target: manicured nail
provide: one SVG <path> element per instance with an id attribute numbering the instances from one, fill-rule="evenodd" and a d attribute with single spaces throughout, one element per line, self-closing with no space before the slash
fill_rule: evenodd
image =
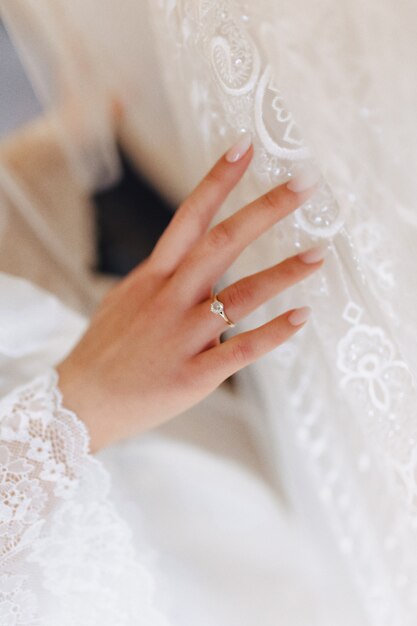
<path id="1" fill-rule="evenodd" d="M 322 260 L 325 256 L 327 252 L 327 245 L 323 244 L 318 246 L 313 247 L 306 251 L 297 255 L 299 259 L 303 262 L 307 264 L 313 264 L 318 262 Z"/>
<path id="2" fill-rule="evenodd" d="M 290 180 L 287 184 L 287 188 L 294 192 L 301 192 L 305 191 L 311 187 L 315 186 L 319 181 L 321 177 L 320 171 L 317 166 L 310 163 L 301 170 L 295 174 L 294 178 Z"/>
<path id="3" fill-rule="evenodd" d="M 296 309 L 289 315 L 288 319 L 289 323 L 294 326 L 298 326 L 306 322 L 310 315 L 312 311 L 311 307 L 303 307 Z"/>
<path id="4" fill-rule="evenodd" d="M 252 138 L 251 133 L 245 132 L 233 146 L 228 151 L 225 156 L 226 160 L 231 163 L 234 163 L 238 161 L 246 154 L 250 147 L 252 143 Z"/>

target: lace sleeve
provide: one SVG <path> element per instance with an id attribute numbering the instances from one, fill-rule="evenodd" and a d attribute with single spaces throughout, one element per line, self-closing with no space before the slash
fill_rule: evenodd
<path id="1" fill-rule="evenodd" d="M 89 437 L 86 427 L 73 413 L 63 408 L 55 370 L 50 370 L 29 383 L 16 389 L 0 401 L 0 538 L 1 546 L 0 589 L 0 622 L 3 626 L 96 625 L 131 625 L 140 614 L 142 624 L 154 626 L 166 625 L 164 618 L 152 607 L 152 579 L 148 571 L 136 561 L 128 528 L 116 512 L 108 498 L 109 480 L 103 465 L 89 454 Z"/>

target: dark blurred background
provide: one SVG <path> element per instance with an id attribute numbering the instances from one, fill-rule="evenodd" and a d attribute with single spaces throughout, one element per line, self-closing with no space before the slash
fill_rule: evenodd
<path id="1" fill-rule="evenodd" d="M 94 196 L 97 256 L 97 272 L 124 275 L 138 263 L 149 255 L 159 237 L 167 225 L 172 215 L 172 210 L 166 202 L 138 171 L 132 167 L 125 155 L 120 152 L 120 156 L 123 166 L 123 176 L 119 183 L 112 188 L 99 193 Z"/>

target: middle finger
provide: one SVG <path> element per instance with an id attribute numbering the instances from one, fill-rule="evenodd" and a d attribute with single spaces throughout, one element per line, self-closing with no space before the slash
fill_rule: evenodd
<path id="1" fill-rule="evenodd" d="M 313 185 L 309 189 L 298 192 L 292 191 L 286 183 L 274 188 L 264 195 L 247 205 L 225 220 L 216 225 L 200 239 L 180 266 L 172 278 L 172 286 L 175 291 L 181 290 L 182 295 L 181 300 L 183 307 L 193 306 L 207 296 L 207 291 L 211 285 L 216 283 L 220 277 L 246 247 L 277 222 L 285 217 L 312 196 L 317 189 L 317 185 Z M 188 287 L 184 294 L 184 285 Z"/>

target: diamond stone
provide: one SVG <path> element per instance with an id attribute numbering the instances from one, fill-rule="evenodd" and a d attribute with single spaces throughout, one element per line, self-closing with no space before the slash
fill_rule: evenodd
<path id="1" fill-rule="evenodd" d="M 218 314 L 222 313 L 224 309 L 224 307 L 222 303 L 218 301 L 215 301 L 211 303 L 211 312 Z"/>

